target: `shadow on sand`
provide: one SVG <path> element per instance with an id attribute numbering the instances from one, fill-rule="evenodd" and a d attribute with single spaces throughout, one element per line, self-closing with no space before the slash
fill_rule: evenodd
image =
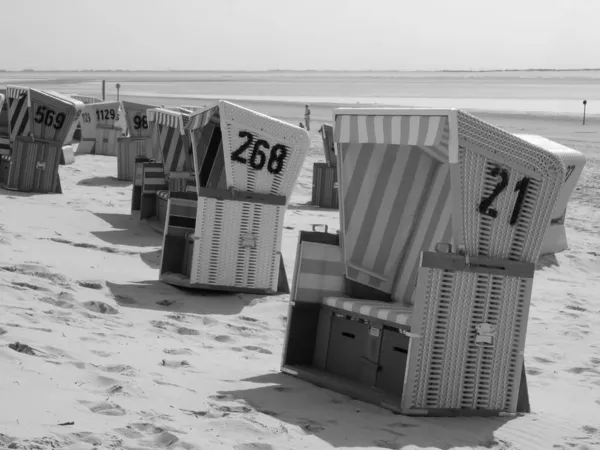
<path id="1" fill-rule="evenodd" d="M 23 198 L 30 197 L 36 195 L 50 195 L 53 193 L 47 194 L 32 193 L 26 192 L 21 192 L 13 190 L 10 190 L 0 187 L 0 195 L 2 196 L 18 198 L 21 197 L 25 197 Z"/>
<path id="2" fill-rule="evenodd" d="M 289 210 L 312 210 L 317 211 L 321 210 L 330 211 L 336 211 L 332 209 L 322 208 L 319 207 L 314 205 L 309 201 L 310 202 L 302 203 L 290 203 L 287 208 Z"/>
<path id="3" fill-rule="evenodd" d="M 116 301 L 121 307 L 205 315 L 215 314 L 224 315 L 233 315 L 238 314 L 245 308 L 269 296 L 254 294 L 245 294 L 180 288 L 169 285 L 158 280 L 149 280 L 131 284 L 120 284 L 109 282 L 105 283 Z"/>
<path id="4" fill-rule="evenodd" d="M 135 217 L 129 214 L 93 213 L 99 218 L 108 223 L 115 230 L 105 231 L 98 231 L 92 232 L 93 235 L 106 242 L 114 245 L 118 245 L 142 247 L 158 247 L 162 245 L 162 236 Z"/>
<path id="5" fill-rule="evenodd" d="M 264 385 L 253 389 L 218 392 L 223 398 L 238 399 L 246 402 L 258 411 L 276 418 L 288 424 L 300 427 L 308 434 L 312 434 L 335 447 L 375 447 L 395 449 L 412 444 L 420 449 L 433 447 L 445 450 L 457 447 L 491 448 L 498 444 L 493 433 L 515 417 L 469 418 L 465 417 L 449 418 L 420 418 L 397 415 L 381 408 L 351 399 L 341 394 L 318 387 L 283 373 L 270 373 L 242 381 Z M 448 429 L 454 430 L 452 436 L 448 436 Z"/>
<path id="6" fill-rule="evenodd" d="M 132 184 L 132 181 L 124 181 L 118 180 L 116 177 L 109 176 L 105 177 L 93 177 L 81 180 L 76 184 L 79 185 L 98 187 L 106 186 L 115 187 L 124 187 Z"/>

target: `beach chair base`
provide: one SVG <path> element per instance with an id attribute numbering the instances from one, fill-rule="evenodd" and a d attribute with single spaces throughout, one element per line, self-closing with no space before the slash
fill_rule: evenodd
<path id="1" fill-rule="evenodd" d="M 257 289 L 240 286 L 230 286 L 192 282 L 192 271 L 195 241 L 194 237 L 198 218 L 198 198 L 196 192 L 171 192 L 169 196 L 167 214 L 164 229 L 163 249 L 159 279 L 165 283 L 192 289 L 212 290 L 233 292 L 269 294 L 289 293 L 289 284 L 280 253 L 278 253 L 279 259 L 279 275 L 276 289 Z"/>
<path id="2" fill-rule="evenodd" d="M 259 294 L 270 295 L 289 294 L 290 290 L 286 270 L 284 265 L 283 258 L 280 258 L 280 264 L 277 290 L 275 291 L 250 288 L 201 284 L 192 283 L 189 277 L 182 274 L 169 272 L 161 274 L 159 279 L 163 282 L 171 285 L 189 289 L 213 291 L 232 292 L 250 294 Z"/>
<path id="3" fill-rule="evenodd" d="M 133 181 L 135 173 L 136 159 L 139 157 L 148 157 L 151 151 L 150 147 L 152 143 L 148 138 L 136 139 L 128 137 L 120 137 L 116 140 L 118 141 L 117 158 L 117 179 L 125 181 Z"/>
<path id="4" fill-rule="evenodd" d="M 507 415 L 504 411 L 481 409 L 407 409 L 403 407 L 404 380 L 408 362 L 408 349 L 410 342 L 410 326 L 393 326 L 385 321 L 315 303 L 295 302 L 290 308 L 285 353 L 281 371 L 319 386 L 403 415 L 424 416 L 492 416 Z M 516 413 L 529 413 L 530 409 L 525 369 L 523 365 Z"/>
<path id="5" fill-rule="evenodd" d="M 2 156 L 2 187 L 8 190 L 37 193 L 62 193 L 58 171 L 62 150 L 61 146 L 41 142 L 18 136 L 14 143 L 13 153 L 10 157 Z"/>
<path id="6" fill-rule="evenodd" d="M 375 300 L 368 297 L 349 298 L 348 288 L 354 289 L 353 293 L 369 294 L 368 287 L 361 286 L 345 278 L 338 235 L 302 231 L 300 235 L 294 277 L 294 288 L 291 297 L 281 371 L 365 402 L 371 403 L 401 414 L 424 416 L 497 416 L 516 412 L 490 408 L 418 408 L 410 406 L 413 392 L 406 389 L 414 379 L 415 368 L 419 363 L 418 347 L 422 339 L 420 327 L 412 324 L 422 320 L 423 308 Z M 496 261 L 490 269 L 477 267 L 489 265 L 489 258 L 471 258 L 474 269 L 463 268 L 460 256 L 433 256 L 433 264 L 454 264 L 456 270 L 481 270 L 496 273 L 506 267 L 510 276 L 517 276 L 513 272 L 530 266 L 508 261 Z M 525 370 L 522 370 L 516 413 L 530 411 Z M 417 298 L 423 302 L 428 299 Z"/>
<path id="7" fill-rule="evenodd" d="M 120 128 L 96 128 L 96 140 L 94 148 L 94 153 L 98 155 L 117 156 L 117 152 L 118 144 L 117 140 L 120 135 L 121 137 L 122 131 Z"/>
<path id="8" fill-rule="evenodd" d="M 312 196 L 311 205 L 321 207 L 319 208 L 339 209 L 338 183 L 337 180 L 337 167 L 328 165 L 327 163 L 315 163 L 313 166 L 313 175 Z"/>

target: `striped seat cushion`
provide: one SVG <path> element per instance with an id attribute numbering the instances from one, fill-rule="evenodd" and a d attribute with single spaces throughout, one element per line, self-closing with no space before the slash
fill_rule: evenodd
<path id="1" fill-rule="evenodd" d="M 406 306 L 401 304 L 381 302 L 369 300 L 355 299 L 336 297 L 325 297 L 322 304 L 335 308 L 390 322 L 400 325 L 410 326 L 411 318 L 413 310 L 411 306 Z"/>
<path id="2" fill-rule="evenodd" d="M 158 190 L 156 194 L 158 198 L 165 199 L 163 200 L 168 200 L 169 198 L 169 191 L 167 190 Z"/>

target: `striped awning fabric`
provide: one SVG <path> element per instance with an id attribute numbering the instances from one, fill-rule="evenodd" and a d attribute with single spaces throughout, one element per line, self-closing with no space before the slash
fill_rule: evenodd
<path id="1" fill-rule="evenodd" d="M 102 100 L 92 96 L 85 96 L 77 94 L 73 94 L 69 96 L 74 99 L 82 102 L 85 104 L 95 103 L 102 102 Z"/>
<path id="2" fill-rule="evenodd" d="M 366 114 L 362 115 L 352 114 L 342 114 L 336 116 L 335 125 L 335 141 L 339 143 L 353 143 L 358 144 L 362 143 L 415 146 L 429 148 L 433 156 L 442 161 L 446 161 L 449 159 L 447 145 L 448 133 L 448 117 L 440 115 L 388 115 Z M 442 142 L 445 137 L 446 143 Z"/>
<path id="3" fill-rule="evenodd" d="M 214 114 L 218 112 L 219 106 L 217 105 L 213 105 L 207 108 L 193 113 L 190 118 L 187 128 L 191 130 L 199 129 L 205 126 L 211 119 Z"/>
<path id="4" fill-rule="evenodd" d="M 15 137 L 19 135 L 27 135 L 30 127 L 29 118 L 30 111 L 29 110 L 30 103 L 29 96 L 29 88 L 20 86 L 7 86 L 6 95 L 8 102 L 8 114 L 10 137 L 11 141 L 14 141 Z"/>
<path id="5" fill-rule="evenodd" d="M 154 109 L 148 110 L 148 121 L 157 123 L 159 125 L 165 126 L 171 128 L 178 128 L 182 133 L 184 129 L 182 115 L 181 113 L 165 109 L 156 108 Z"/>

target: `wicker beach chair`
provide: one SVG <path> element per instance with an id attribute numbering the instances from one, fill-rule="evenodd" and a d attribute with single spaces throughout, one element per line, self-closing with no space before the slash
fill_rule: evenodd
<path id="1" fill-rule="evenodd" d="M 311 284 L 323 290 L 303 299 L 293 286 L 282 370 L 289 373 L 405 414 L 424 415 L 486 415 L 528 410 L 523 367 L 523 354 L 534 267 L 565 174 L 561 159 L 540 146 L 533 145 L 458 110 L 421 110 L 389 109 L 364 110 L 336 110 L 335 138 L 338 145 L 341 214 L 340 263 L 311 276 Z M 294 281 L 306 276 L 309 264 L 301 259 L 295 270 Z M 530 189 L 522 188 L 522 178 L 528 176 Z M 301 235 L 298 252 L 302 254 L 305 243 Z M 507 185 L 506 193 L 496 187 L 500 183 Z M 331 295 L 331 287 L 345 294 Z"/>
<path id="2" fill-rule="evenodd" d="M 147 110 L 147 116 L 151 127 L 157 129 L 154 135 L 159 142 L 153 142 L 153 147 L 160 149 L 156 162 L 150 164 L 146 163 L 142 165 L 143 176 L 142 183 L 142 196 L 140 214 L 140 219 L 150 219 L 154 217 L 158 218 L 161 230 L 164 224 L 169 193 L 175 191 L 184 192 L 193 179 L 192 169 L 193 165 L 187 148 L 188 142 L 183 123 L 183 117 L 181 113 L 170 110 L 158 108 Z M 162 170 L 165 183 L 160 182 L 157 176 L 158 170 Z"/>
<path id="3" fill-rule="evenodd" d="M 516 134 L 517 137 L 537 146 L 541 147 L 560 157 L 564 164 L 566 169 L 565 179 L 553 212 L 550 224 L 545 234 L 541 248 L 540 255 L 559 253 L 568 249 L 568 244 L 565 227 L 565 219 L 568 202 L 583 171 L 586 161 L 585 156 L 580 152 L 548 139 L 537 135 Z"/>
<path id="4" fill-rule="evenodd" d="M 120 114 L 121 102 L 111 101 L 109 102 L 101 102 L 88 105 L 85 109 L 86 113 L 90 115 L 91 121 L 88 125 L 93 129 L 94 146 L 93 153 L 97 155 L 118 156 L 118 139 L 123 133 L 123 129 L 117 125 L 121 119 Z M 87 139 L 88 134 L 82 129 L 82 142 Z"/>
<path id="5" fill-rule="evenodd" d="M 9 107 L 9 116 L 12 145 L 12 153 L 10 157 L 4 157 L 3 167 L 8 166 L 3 177 L 4 188 L 26 192 L 34 192 L 45 193 L 61 191 L 58 167 L 63 156 L 62 149 L 66 142 L 71 139 L 75 128 L 74 124 L 81 113 L 82 103 L 60 94 L 25 88 L 8 87 L 7 92 L 11 92 L 12 103 Z"/>
<path id="6" fill-rule="evenodd" d="M 161 268 L 161 280 L 168 283 L 207 289 L 217 289 L 244 292 L 276 293 L 287 289 L 287 280 L 281 257 L 281 245 L 283 222 L 286 206 L 309 148 L 309 138 L 306 132 L 297 127 L 228 102 L 223 101 L 191 115 L 189 125 L 194 157 L 196 185 L 192 192 L 178 194 L 170 199 Z M 189 227 L 185 236 L 172 223 L 183 223 L 172 213 L 181 201 L 193 201 L 197 204 L 195 222 L 186 218 Z M 183 252 L 188 258 L 185 262 L 180 260 Z"/>

